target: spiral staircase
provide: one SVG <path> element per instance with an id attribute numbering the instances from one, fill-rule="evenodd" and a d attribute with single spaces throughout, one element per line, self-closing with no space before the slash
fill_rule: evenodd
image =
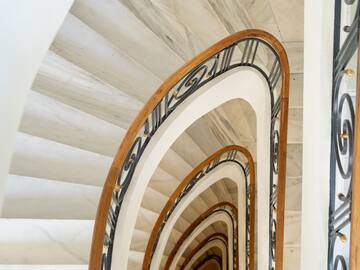
<path id="1" fill-rule="evenodd" d="M 54 40 L 38 72 L 27 100 L 24 112 L 17 136 L 10 172 L 7 180 L 3 213 L 0 223 L 0 269 L 53 269 L 70 270 L 87 269 L 95 216 L 103 185 L 115 154 L 131 123 L 152 94 L 168 76 L 190 59 L 220 39 L 240 30 L 253 27 L 264 28 L 283 41 L 289 57 L 291 70 L 287 164 L 284 257 L 284 270 L 300 269 L 301 177 L 302 129 L 302 36 L 295 36 L 284 26 L 288 23 L 282 13 L 293 6 L 275 1 L 264 1 L 260 4 L 249 1 L 186 1 L 76 0 Z M 185 177 L 200 163 L 220 148 L 233 144 L 245 146 L 251 153 L 256 163 L 256 118 L 252 109 L 246 101 L 234 100 L 216 108 L 193 123 L 172 145 L 160 162 L 146 189 L 131 240 L 131 249 L 128 259 L 128 270 L 141 269 L 147 244 L 156 220 L 172 193 Z M 225 201 L 238 205 L 237 188 L 228 178 L 215 183 L 199 195 L 180 216 L 172 230 L 161 263 L 162 268 L 175 244 L 191 223 L 214 204 Z M 216 233 L 227 234 L 224 223 L 218 222 L 211 225 L 194 239 L 179 260 L 179 264 L 185 261 L 190 252 L 209 235 Z M 217 269 L 214 262 L 203 262 L 206 256 L 220 257 L 221 249 L 211 248 L 198 258 L 194 265 L 204 264 L 201 269 Z"/>

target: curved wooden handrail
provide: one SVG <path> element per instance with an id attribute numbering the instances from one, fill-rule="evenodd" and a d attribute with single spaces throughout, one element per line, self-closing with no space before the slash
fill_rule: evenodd
<path id="1" fill-rule="evenodd" d="M 204 247 L 209 241 L 210 240 L 218 237 L 223 238 L 227 243 L 227 239 L 228 239 L 226 235 L 222 233 L 214 233 L 208 236 L 197 245 L 190 253 L 182 264 L 180 268 L 180 270 L 184 270 L 187 265 L 190 261 L 200 249 Z"/>
<path id="2" fill-rule="evenodd" d="M 287 56 L 285 50 L 279 41 L 272 35 L 264 31 L 252 29 L 241 31 L 223 39 L 201 53 L 184 65 L 167 79 L 158 89 L 148 101 L 139 113 L 128 130 L 115 156 L 103 187 L 98 207 L 93 233 L 89 265 L 89 270 L 96 270 L 101 269 L 102 264 L 103 248 L 105 241 L 105 236 L 107 223 L 113 192 L 119 188 L 116 184 L 121 170 L 135 140 L 137 135 L 144 125 L 148 117 L 154 110 L 157 105 L 165 96 L 169 90 L 193 69 L 215 54 L 223 50 L 238 41 L 253 38 L 255 38 L 269 44 L 279 57 L 279 61 L 281 68 L 281 75 L 280 112 L 280 136 L 277 162 L 279 170 L 278 177 L 278 201 L 277 214 L 279 221 L 276 228 L 281 232 L 276 235 L 276 260 L 277 270 L 282 270 L 282 258 L 283 252 L 282 248 L 283 238 L 283 230 L 284 224 L 283 220 L 285 199 L 285 186 L 286 154 L 288 105 L 289 87 L 289 66 Z"/>
<path id="3" fill-rule="evenodd" d="M 167 259 L 165 266 L 164 265 L 164 270 L 166 270 L 170 269 L 170 267 L 177 252 L 184 242 L 188 237 L 195 229 L 197 227 L 206 219 L 212 214 L 214 213 L 214 209 L 215 210 L 225 206 L 230 207 L 232 212 L 235 214 L 236 218 L 236 222 L 238 222 L 237 215 L 238 211 L 236 207 L 232 204 L 228 202 L 222 202 L 214 205 L 206 211 L 199 216 L 185 231 L 181 236 L 171 251 Z M 238 253 L 233 255 L 237 257 L 237 264 L 239 263 L 238 257 Z M 239 269 L 237 265 L 235 269 Z"/>
<path id="4" fill-rule="evenodd" d="M 202 162 L 190 172 L 171 195 L 162 210 L 154 226 L 150 236 L 148 242 L 144 257 L 142 270 L 147 270 L 151 259 L 151 253 L 156 242 L 157 237 L 161 230 L 161 227 L 169 210 L 174 206 L 176 200 L 184 189 L 197 174 L 204 170 L 211 162 L 225 153 L 231 151 L 240 151 L 247 158 L 249 166 L 250 186 L 250 250 L 250 269 L 253 270 L 254 264 L 255 228 L 255 170 L 253 158 L 248 150 L 243 147 L 235 145 L 230 145 L 219 150 Z M 197 222 L 200 222 L 205 219 L 210 212 L 216 207 L 220 207 L 221 203 L 220 203 L 215 205 L 203 214 L 198 217 Z M 173 257 L 170 254 L 164 269 L 168 269 L 170 267 L 169 260 Z M 190 232 L 195 227 L 189 227 Z M 225 205 L 230 203 L 222 203 Z M 197 226 L 196 224 L 192 226 Z"/>

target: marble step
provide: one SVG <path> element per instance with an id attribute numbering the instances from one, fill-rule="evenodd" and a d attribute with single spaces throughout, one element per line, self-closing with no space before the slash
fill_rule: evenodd
<path id="1" fill-rule="evenodd" d="M 301 211 L 292 211 L 286 210 L 285 213 L 285 217 L 284 238 L 284 245 L 287 246 L 299 246 L 301 243 Z"/>
<path id="2" fill-rule="evenodd" d="M 181 66 L 185 61 L 181 58 L 145 25 L 124 5 L 120 1 L 112 0 L 101 2 L 94 0 L 80 0 L 75 2 L 71 9 L 71 13 L 74 15 L 121 50 L 125 52 L 130 57 L 156 74 L 160 78 L 164 80 L 173 72 Z"/>
<path id="3" fill-rule="evenodd" d="M 27 264 L 21 265 L 6 265 L 0 264 L 0 270 L 86 270 L 88 269 L 88 265 L 53 265 L 55 264 L 47 265 L 31 265 Z"/>
<path id="4" fill-rule="evenodd" d="M 143 103 L 125 93 L 100 79 L 93 74 L 79 67 L 52 51 L 48 51 L 47 55 L 42 62 L 33 84 L 33 89 L 57 100 L 61 102 L 123 128 L 128 128 L 133 119 L 143 106 Z"/>
<path id="5" fill-rule="evenodd" d="M 300 73 L 291 73 L 290 76 L 290 89 L 289 94 L 290 92 L 289 99 L 289 108 L 303 108 L 303 78 L 304 76 L 302 72 Z"/>
<path id="6" fill-rule="evenodd" d="M 195 167 L 208 157 L 195 140 L 185 131 L 172 145 L 172 149 L 182 158 L 190 165 L 194 168 Z M 217 185 L 217 190 L 213 193 L 218 195 L 216 196 L 226 200 L 231 201 L 232 200 L 227 188 L 223 182 L 220 182 L 220 185 Z"/>
<path id="7" fill-rule="evenodd" d="M 169 2 L 164 1 L 147 3 L 142 1 L 130 0 L 121 0 L 139 19 L 155 33 L 185 60 L 189 60 L 190 58 L 230 33 L 219 18 L 219 14 L 217 14 L 208 1 L 204 0 L 196 1 L 195 3 L 177 0 Z M 238 25 L 234 28 L 239 29 Z M 242 21 L 239 17 L 238 21 Z M 207 31 L 212 28 L 212 31 Z M 217 9 L 220 11 L 223 9 Z"/>
<path id="8" fill-rule="evenodd" d="M 101 187 L 103 184 L 111 164 L 112 159 L 108 157 L 55 142 L 34 136 L 29 135 L 24 133 L 18 132 L 10 170 L 11 174 L 62 181 L 83 184 L 92 185 Z"/>
<path id="9" fill-rule="evenodd" d="M 93 186 L 76 184 L 51 180 L 13 175 L 9 175 L 7 179 L 5 190 L 2 216 L 5 218 L 40 219 L 72 219 L 91 220 L 95 218 L 97 207 L 101 192 L 101 188 Z"/>
<path id="10" fill-rule="evenodd" d="M 90 249 L 90 245 L 94 221 L 86 220 L 57 220 L 35 219 L 0 219 L 0 260 L 3 265 L 13 264 L 20 265 L 76 265 L 83 265 L 88 263 L 88 258 Z"/>
<path id="11" fill-rule="evenodd" d="M 174 176 L 181 181 L 193 170 L 193 167 L 189 164 L 182 158 L 171 148 L 166 152 L 166 153 L 160 163 L 160 167 L 164 169 L 167 172 Z M 209 198 L 204 198 L 201 196 L 202 200 L 201 205 L 199 202 L 198 206 L 199 206 L 196 210 L 200 213 L 210 205 L 211 205 L 211 201 L 217 201 L 218 199 L 215 193 L 213 192 L 209 192 L 208 197 Z"/>
<path id="12" fill-rule="evenodd" d="M 142 264 L 144 256 L 144 252 L 134 251 L 130 251 L 128 260 L 128 264 L 127 268 L 130 270 L 138 270 L 142 268 Z"/>
<path id="13" fill-rule="evenodd" d="M 148 209 L 144 208 L 140 208 L 139 214 L 138 214 L 136 223 L 135 228 L 136 229 L 150 234 L 157 219 L 159 214 Z M 184 229 L 178 225 L 174 227 L 174 231 L 178 234 L 182 234 L 181 233 Z M 179 218 L 183 220 L 181 221 L 184 223 L 190 224 L 185 220 L 181 217 Z"/>
<path id="14" fill-rule="evenodd" d="M 132 59 L 124 51 L 120 49 L 100 35 L 69 12 L 51 47 L 51 50 L 84 69 L 93 74 L 97 77 L 115 87 L 142 101 L 146 101 L 154 91 L 161 83 L 161 79 L 154 74 L 154 73 Z"/>
<path id="15" fill-rule="evenodd" d="M 284 249 L 284 258 L 283 269 L 286 270 L 300 270 L 301 268 L 301 246 L 299 245 L 294 245 L 286 246 L 285 244 Z"/>
<path id="16" fill-rule="evenodd" d="M 114 156 L 120 143 L 125 135 L 126 130 L 67 105 L 37 92 L 30 91 L 24 110 L 24 112 L 19 129 L 22 132 L 35 136 L 43 138 L 99 154 L 110 157 Z"/>

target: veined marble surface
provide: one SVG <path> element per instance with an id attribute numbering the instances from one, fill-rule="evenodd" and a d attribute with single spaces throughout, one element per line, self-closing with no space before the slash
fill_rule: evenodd
<path id="1" fill-rule="evenodd" d="M 0 219 L 0 262 L 4 264 L 78 264 L 82 265 L 88 263 L 88 260 L 92 230 L 94 222 L 86 220 L 57 220 L 35 219 Z"/>
<path id="2" fill-rule="evenodd" d="M 5 218 L 22 218 L 51 219 L 77 219 L 90 220 L 95 219 L 96 211 L 102 188 L 93 186 L 75 184 L 58 181 L 34 178 L 15 175 L 9 175 L 6 185 L 4 205 L 2 215 Z"/>

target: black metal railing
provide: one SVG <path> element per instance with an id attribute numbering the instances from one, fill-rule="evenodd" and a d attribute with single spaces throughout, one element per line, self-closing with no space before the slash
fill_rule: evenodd
<path id="1" fill-rule="evenodd" d="M 277 222 L 280 217 L 283 226 L 283 209 L 277 206 L 277 196 L 279 169 L 279 159 L 281 162 L 281 173 L 282 189 L 285 184 L 285 165 L 287 126 L 287 105 L 289 72 L 286 54 L 280 43 L 268 33 L 257 30 L 247 30 L 233 35 L 213 46 L 216 49 L 205 51 L 204 55 L 209 52 L 214 53 L 188 71 L 186 66 L 178 71 L 177 75 L 186 70 L 183 76 L 174 83 L 172 76 L 165 84 L 172 83 L 166 92 L 161 92 L 161 98 L 142 122 L 142 126 L 134 125 L 129 130 L 127 139 L 124 148 L 120 148 L 114 162 L 121 160 L 120 165 L 113 165 L 105 184 L 102 196 L 100 200 L 98 215 L 95 225 L 92 250 L 90 261 L 90 269 L 97 269 L 100 248 L 99 243 L 103 238 L 102 249 L 101 269 L 111 269 L 111 264 L 115 234 L 121 207 L 138 164 L 148 144 L 154 137 L 157 131 L 168 118 L 183 102 L 200 88 L 221 75 L 236 68 L 245 67 L 251 68 L 259 72 L 264 78 L 269 88 L 271 112 L 270 147 L 270 164 L 271 170 L 269 175 L 270 195 L 271 206 L 269 210 L 269 231 L 270 237 L 269 242 L 270 246 L 269 253 L 269 269 L 275 269 L 276 232 Z M 105 225 L 102 217 L 105 210 L 107 214 L 107 220 Z M 228 41 L 232 41 L 224 48 L 220 47 Z M 150 101 L 157 99 L 155 95 Z M 279 158 L 279 150 L 283 155 Z M 279 263 L 283 255 L 281 251 Z M 112 191 L 108 190 L 113 185 Z M 131 146 L 127 145 L 130 140 Z M 279 233 L 283 234 L 282 228 Z M 241 84 L 238 90 L 241 91 Z M 139 114 L 139 119 L 143 116 Z M 196 57 L 193 62 L 197 61 Z"/>
<path id="2" fill-rule="evenodd" d="M 151 259 L 150 258 L 148 269 L 150 269 L 151 260 L 155 252 L 162 232 L 173 212 L 182 200 L 196 185 L 200 180 L 214 169 L 218 167 L 219 165 L 230 162 L 239 165 L 241 169 L 244 174 L 247 198 L 245 198 L 246 208 L 246 230 L 245 234 L 246 244 L 246 250 L 249 250 L 250 224 L 250 204 L 250 197 L 250 191 L 249 170 L 249 166 L 248 161 L 246 157 L 241 151 L 231 149 L 228 151 L 224 152 L 217 156 L 208 163 L 200 172 L 195 175 L 183 189 L 180 193 L 175 200 L 175 202 L 172 206 L 167 212 L 158 232 L 151 253 Z M 238 254 L 238 239 L 237 218 L 234 217 L 234 213 L 231 212 L 232 223 L 233 229 L 233 251 L 234 257 L 233 266 L 237 265 L 237 258 L 236 254 Z M 249 267 L 249 259 L 246 255 L 246 262 L 247 270 Z M 221 209 L 217 211 L 224 211 L 227 209 Z"/>
<path id="3" fill-rule="evenodd" d="M 357 58 L 359 43 L 359 2 L 352 1 L 335 0 L 334 48 L 333 76 L 332 97 L 332 113 L 331 126 L 332 130 L 331 139 L 330 178 L 329 232 L 328 265 L 328 270 L 349 269 L 350 247 L 350 240 L 352 196 L 352 177 L 354 153 L 355 123 L 355 108 L 356 91 L 355 91 L 357 79 L 355 70 L 357 70 Z"/>

